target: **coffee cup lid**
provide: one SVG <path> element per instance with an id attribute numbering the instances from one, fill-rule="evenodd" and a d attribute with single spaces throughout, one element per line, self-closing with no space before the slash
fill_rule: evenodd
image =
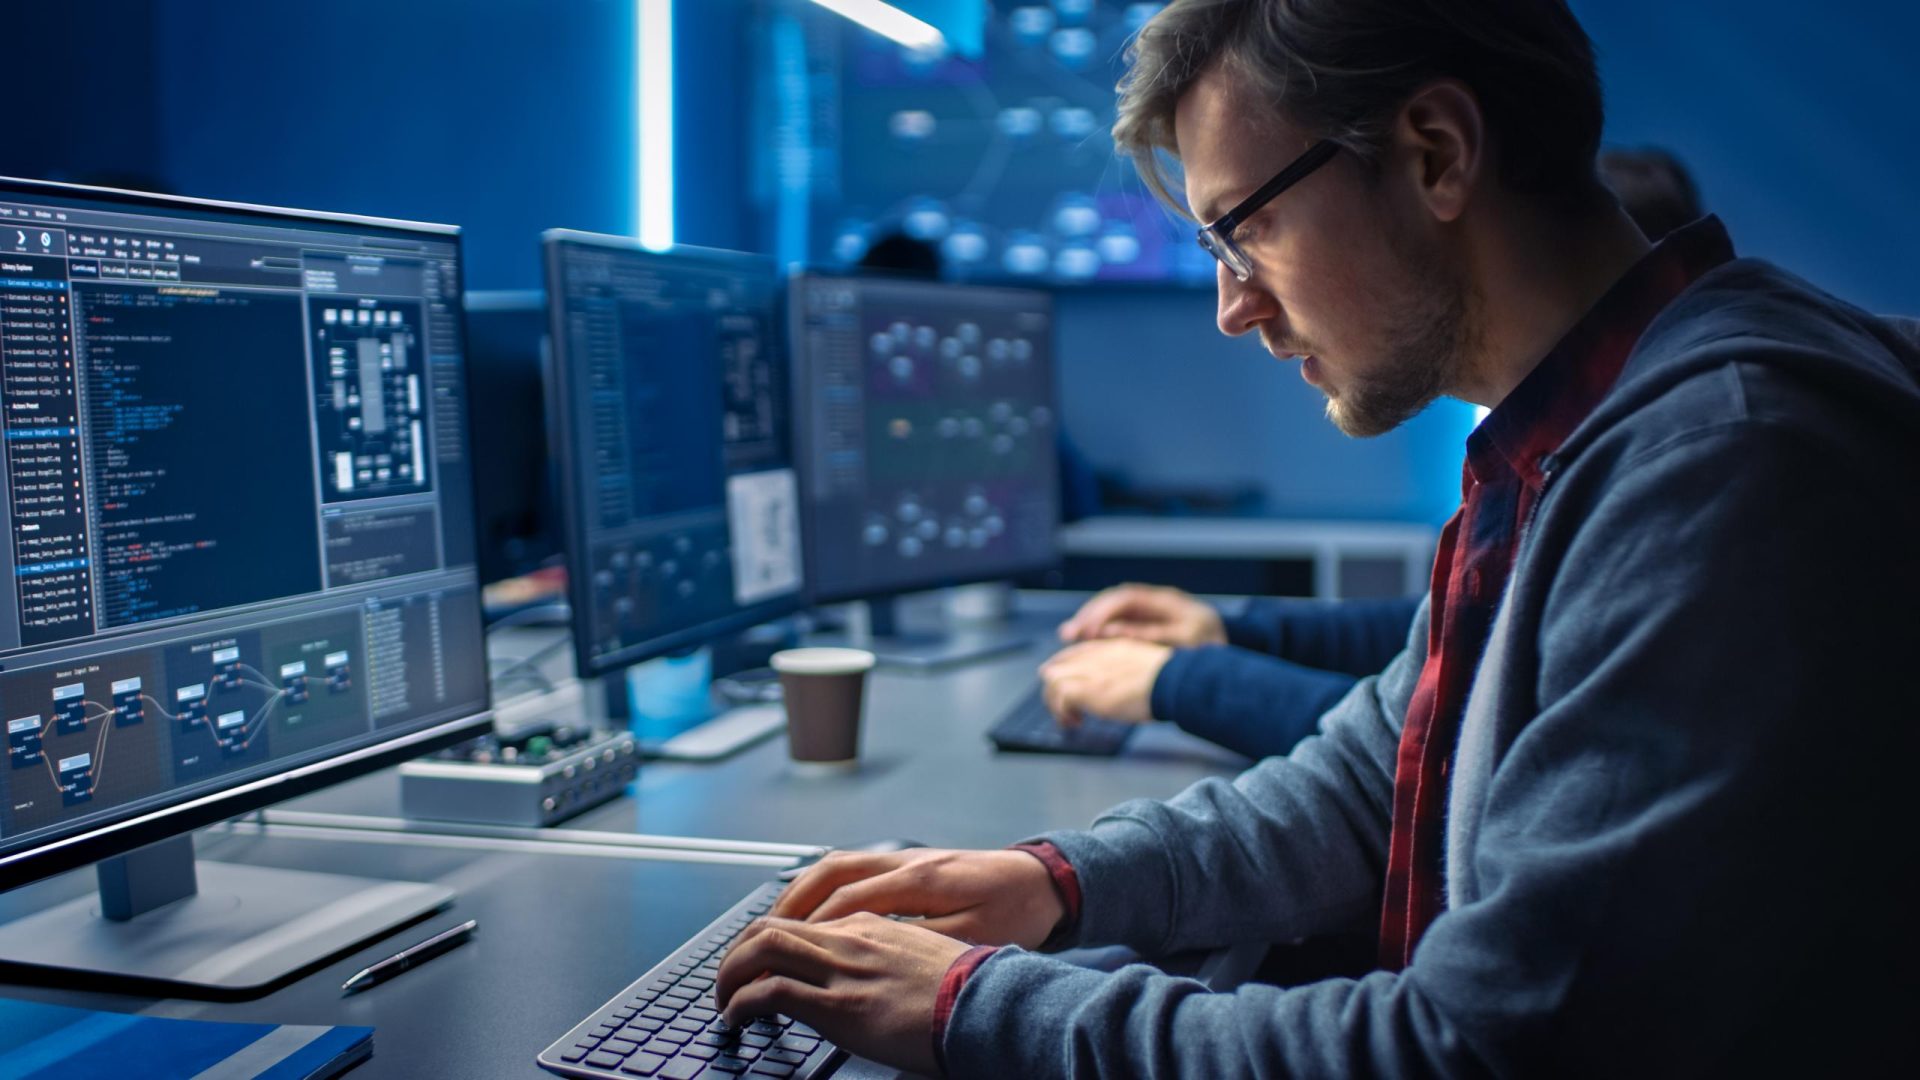
<path id="1" fill-rule="evenodd" d="M 877 660 L 872 652 L 859 649 L 831 647 L 808 647 L 784 650 L 774 653 L 769 661 L 771 667 L 782 673 L 809 675 L 857 674 L 871 669 Z"/>

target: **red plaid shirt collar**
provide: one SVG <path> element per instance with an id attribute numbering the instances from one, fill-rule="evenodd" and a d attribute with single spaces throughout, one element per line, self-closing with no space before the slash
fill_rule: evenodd
<path id="1" fill-rule="evenodd" d="M 1442 868 L 1447 790 L 1461 717 L 1523 529 L 1541 492 L 1550 456 L 1609 393 L 1632 351 L 1650 322 L 1698 277 L 1733 257 L 1731 243 L 1719 219 L 1709 216 L 1670 235 L 1632 267 L 1480 425 L 1468 440 L 1461 507 L 1443 531 L 1432 577 L 1427 658 L 1409 705 L 1397 759 L 1391 837 L 1380 936 L 1380 964 L 1391 971 L 1406 967 L 1422 934 L 1445 907 Z"/>

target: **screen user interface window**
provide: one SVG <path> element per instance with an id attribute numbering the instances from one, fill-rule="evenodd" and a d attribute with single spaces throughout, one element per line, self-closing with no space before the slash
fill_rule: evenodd
<path id="1" fill-rule="evenodd" d="M 0 723 L 6 724 L 6 765 L 0 769 L 0 854 L 480 713 L 486 708 L 462 376 L 457 233 L 0 182 L 0 511 Z"/>
<path id="2" fill-rule="evenodd" d="M 1037 291 L 920 282 L 807 275 L 795 279 L 790 295 L 796 362 L 799 442 L 812 591 L 819 600 L 850 599 L 1009 576 L 1054 562 L 1059 500 L 1050 296 Z"/>
<path id="3" fill-rule="evenodd" d="M 778 341 L 776 275 L 770 259 L 694 248 L 654 254 L 617 239 L 555 232 L 548 244 L 563 494 L 566 498 L 577 652 L 583 673 L 599 673 L 791 612 L 801 604 L 802 577 L 797 485 L 790 453 L 786 368 Z"/>

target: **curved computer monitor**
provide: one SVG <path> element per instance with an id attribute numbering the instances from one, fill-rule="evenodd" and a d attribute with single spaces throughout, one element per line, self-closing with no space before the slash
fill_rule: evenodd
<path id="1" fill-rule="evenodd" d="M 1056 564 L 1059 511 L 1056 401 L 1051 296 L 1041 291 L 807 272 L 790 279 L 787 299 L 794 364 L 796 453 L 802 479 L 802 516 L 810 593 L 820 602 L 865 599 L 946 586 L 1014 577 Z"/>
<path id="2" fill-rule="evenodd" d="M 490 724 L 474 545 L 461 320 L 459 231 L 444 227 L 0 179 L 0 477 L 9 498 L 0 503 L 0 719 L 8 732 L 0 791 L 0 889 L 129 851 L 474 735 Z M 0 962 L 40 964 L 42 939 L 65 933 L 23 918 L 0 929 Z"/>
<path id="3" fill-rule="evenodd" d="M 639 661 L 697 646 L 798 610 L 803 600 L 797 486 L 790 449 L 785 355 L 779 337 L 776 270 L 766 257 L 696 248 L 649 252 L 630 239 L 556 230 L 544 235 L 553 353 L 550 388 L 555 460 L 558 464 L 577 669 L 582 676 L 602 676 Z"/>

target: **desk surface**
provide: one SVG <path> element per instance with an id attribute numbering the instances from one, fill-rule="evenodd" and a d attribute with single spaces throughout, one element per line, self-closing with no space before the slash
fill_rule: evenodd
<path id="1" fill-rule="evenodd" d="M 374 1057 L 351 1074 L 355 1077 L 525 1077 L 545 1075 L 533 1063 L 538 1052 L 770 875 L 766 869 L 559 855 L 458 851 L 230 834 L 217 826 L 199 839 L 199 857 L 269 866 L 441 883 L 459 894 L 451 909 L 357 950 L 263 998 L 239 1003 L 212 1003 L 0 985 L 0 995 L 54 1003 L 179 1018 L 282 1023 L 370 1025 L 376 1028 Z M 338 987 L 355 970 L 469 917 L 481 924 L 474 940 L 361 994 L 343 998 Z M 93 874 L 83 871 L 0 896 L 0 919 L 13 917 L 93 888 Z"/>
<path id="2" fill-rule="evenodd" d="M 1199 779 L 1245 768 L 1246 760 L 1163 723 L 1138 731 L 1122 756 L 1106 758 L 1000 753 L 986 740 L 985 731 L 1036 683 L 1035 668 L 1054 649 L 1053 629 L 1072 601 L 1046 598 L 1020 622 L 1035 638 L 1030 650 L 922 674 L 877 669 L 869 679 L 860 768 L 846 775 L 799 775 L 790 767 L 783 735 L 716 763 L 646 762 L 630 794 L 566 822 L 566 828 L 720 839 L 844 845 L 886 838 L 903 838 L 937 846 L 998 847 L 1046 829 L 1084 826 L 1098 813 L 1130 797 L 1168 797 Z M 390 770 L 286 804 L 289 809 L 398 817 L 398 777 Z M 524 634 L 521 653 L 541 638 Z"/>

